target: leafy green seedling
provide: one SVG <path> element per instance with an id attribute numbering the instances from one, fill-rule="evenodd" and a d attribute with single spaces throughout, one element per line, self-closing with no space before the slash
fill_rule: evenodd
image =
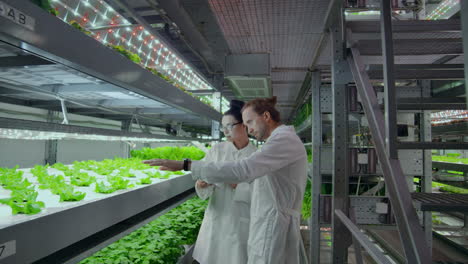
<path id="1" fill-rule="evenodd" d="M 103 182 L 97 182 L 95 188 L 95 192 L 100 193 L 102 193 L 107 194 L 115 192 L 117 190 L 111 185 L 107 185 Z"/>
<path id="2" fill-rule="evenodd" d="M 139 183 L 142 184 L 150 184 L 152 183 L 151 178 L 152 177 L 146 177 L 148 178 L 144 178 L 140 179 Z"/>
<path id="3" fill-rule="evenodd" d="M 128 168 L 121 168 L 119 172 L 119 176 L 124 177 L 128 177 L 132 178 L 136 177 L 135 174 L 134 174 L 130 172 L 130 168 L 126 167 Z"/>
<path id="4" fill-rule="evenodd" d="M 96 178 L 86 173 L 79 172 L 75 172 L 73 176 L 71 178 L 71 182 L 73 185 L 80 186 L 89 186 L 94 182 L 96 181 Z"/>

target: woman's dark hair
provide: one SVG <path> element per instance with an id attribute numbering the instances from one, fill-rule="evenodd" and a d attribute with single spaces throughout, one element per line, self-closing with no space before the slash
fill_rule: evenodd
<path id="1" fill-rule="evenodd" d="M 252 107 L 254 111 L 255 112 L 259 115 L 260 115 L 266 112 L 269 112 L 271 116 L 271 119 L 276 122 L 280 122 L 280 114 L 278 110 L 276 110 L 275 106 L 277 102 L 277 100 L 276 96 L 274 96 L 270 98 L 260 98 L 254 99 L 246 103 L 243 107 L 242 111 L 243 111 L 249 107 Z"/>
<path id="2" fill-rule="evenodd" d="M 238 122 L 243 122 L 241 110 L 243 107 L 245 103 L 243 101 L 235 100 L 231 100 L 230 103 L 230 108 L 223 114 L 226 115 L 230 115 L 234 117 Z"/>

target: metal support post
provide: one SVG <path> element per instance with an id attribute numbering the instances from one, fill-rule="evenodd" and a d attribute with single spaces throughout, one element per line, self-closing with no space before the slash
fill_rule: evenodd
<path id="1" fill-rule="evenodd" d="M 358 264 L 363 264 L 363 260 L 362 255 L 361 246 L 359 242 L 356 238 L 357 237 L 353 236 L 353 241 L 354 251 L 356 262 Z M 357 225 L 355 214 L 355 208 L 353 207 L 351 207 L 349 211 L 350 217 L 350 219 L 354 225 Z"/>
<path id="2" fill-rule="evenodd" d="M 311 205 L 311 209 L 310 228 L 311 226 L 310 235 L 310 253 L 309 258 L 312 264 L 320 264 L 320 241 L 321 237 L 320 230 L 320 199 L 322 180 L 320 161 L 321 157 L 322 133 L 322 119 L 320 101 L 321 103 L 321 95 L 320 91 L 321 81 L 321 77 L 320 72 L 317 71 L 312 73 L 311 79 L 311 89 L 312 95 L 311 99 L 312 109 L 312 164 Z"/>
<path id="3" fill-rule="evenodd" d="M 219 140 L 220 138 L 220 132 L 219 127 L 220 129 L 220 124 L 221 120 L 212 120 L 212 131 L 211 129 L 212 138 L 215 140 Z M 218 110 L 221 112 L 221 93 L 219 92 L 214 92 L 212 96 L 213 104 L 217 109 Z"/>
<path id="4" fill-rule="evenodd" d="M 397 136 L 397 127 L 396 104 L 396 94 L 394 74 L 394 63 L 393 44 L 391 14 L 391 4 L 390 0 L 381 0 L 381 16 L 380 20 L 381 28 L 381 36 L 382 46 L 384 82 L 385 116 L 385 136 L 386 150 L 391 159 L 398 159 L 398 154 L 396 146 Z"/>
<path id="5" fill-rule="evenodd" d="M 385 264 L 389 264 L 391 263 L 377 247 L 362 233 L 356 225 L 352 223 L 350 219 L 340 210 L 335 210 L 334 215 L 341 221 L 342 221 L 346 228 L 352 232 L 353 237 L 355 237 L 356 241 L 360 243 L 371 257 L 378 263 Z M 348 263 L 346 261 L 341 263 Z"/>
<path id="6" fill-rule="evenodd" d="M 351 48 L 352 56 L 348 57 L 348 61 L 358 89 L 365 113 L 368 119 L 370 129 L 374 143 L 378 158 L 380 162 L 389 196 L 393 209 L 400 236 L 408 263 L 431 263 L 431 258 L 429 254 L 424 232 L 421 226 L 409 192 L 399 159 L 392 159 L 386 150 L 384 133 L 385 131 L 384 117 L 379 109 L 377 99 L 373 88 L 361 59 L 359 51 L 355 48 Z"/>
<path id="7" fill-rule="evenodd" d="M 144 125 L 142 128 L 142 131 L 146 133 L 151 134 L 151 129 L 148 125 Z M 151 144 L 147 142 L 145 142 L 144 145 L 144 147 L 150 148 L 151 146 Z"/>
<path id="8" fill-rule="evenodd" d="M 58 141 L 56 140 L 46 140 L 45 145 L 45 164 L 49 164 L 52 165 L 56 163 L 57 161 L 57 149 Z M 47 122 L 52 123 L 57 123 L 57 121 L 59 117 L 59 113 L 55 111 L 51 111 L 49 110 L 47 114 Z"/>
<path id="9" fill-rule="evenodd" d="M 126 142 L 121 142 L 122 154 L 124 158 L 129 158 L 130 156 L 130 144 Z M 130 132 L 132 123 L 131 120 L 123 120 L 121 126 L 121 130 L 126 132 Z"/>
<path id="10" fill-rule="evenodd" d="M 432 193 L 432 155 L 431 150 L 423 150 L 423 175 L 421 185 L 421 192 L 428 193 Z M 431 111 L 421 111 L 420 126 L 420 141 L 424 141 L 429 142 L 432 140 L 431 129 L 431 120 L 430 115 Z M 432 255 L 432 211 L 424 211 L 423 214 L 423 226 L 426 237 L 427 244 L 428 250 L 428 254 Z M 431 80 L 422 80 L 421 83 L 421 94 L 423 98 L 431 96 Z"/>
<path id="11" fill-rule="evenodd" d="M 468 54 L 468 2 L 466 1 L 460 1 L 461 7 L 460 13 L 461 17 L 462 32 L 463 44 L 463 48 L 464 54 Z M 464 55 L 464 62 L 465 68 L 464 66 L 465 76 L 465 80 L 467 80 L 468 78 L 468 56 Z M 468 94 L 468 86 L 466 83 L 465 86 L 465 94 Z M 466 96 L 466 102 L 468 107 L 468 96 Z"/>
<path id="12" fill-rule="evenodd" d="M 333 212 L 339 210 L 348 216 L 349 200 L 349 186 L 350 164 L 348 152 L 348 110 L 347 85 L 351 80 L 348 66 L 345 60 L 345 54 L 343 34 L 343 18 L 339 17 L 334 27 L 330 28 L 330 34 L 332 46 L 332 85 L 333 129 L 333 199 L 332 204 Z M 344 224 L 340 220 L 336 214 L 332 215 L 332 253 L 333 263 L 346 263 L 348 258 L 348 248 L 352 242 L 351 234 Z"/>

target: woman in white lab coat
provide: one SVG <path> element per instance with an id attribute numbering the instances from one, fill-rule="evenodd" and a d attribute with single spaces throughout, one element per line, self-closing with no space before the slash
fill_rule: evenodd
<path id="1" fill-rule="evenodd" d="M 210 199 L 199 233 L 194 250 L 193 255 L 194 259 L 203 264 L 216 264 L 220 263 L 227 264 L 242 264 L 247 263 L 247 246 L 250 212 L 251 188 L 251 184 L 247 183 L 231 184 L 225 183 L 209 184 L 208 183 L 198 180 L 195 187 L 198 195 L 201 199 Z M 221 131 L 226 135 L 227 142 L 222 142 L 215 145 L 208 151 L 204 160 L 208 162 L 235 161 L 247 157 L 257 150 L 249 141 L 246 128 L 243 124 L 241 109 L 244 104 L 242 101 L 232 100 L 230 109 L 223 115 Z"/>
<path id="2" fill-rule="evenodd" d="M 228 162 L 212 162 L 196 161 L 183 163 L 179 161 L 163 160 L 156 160 L 144 161 L 148 164 L 170 170 L 191 169 L 193 178 L 210 183 L 217 183 L 224 182 L 228 183 L 253 182 L 250 222 L 250 230 L 248 242 L 248 264 L 297 264 L 308 263 L 300 233 L 300 213 L 307 177 L 307 156 L 303 144 L 296 134 L 294 128 L 280 124 L 279 112 L 275 109 L 276 97 L 266 99 L 256 99 L 249 102 L 245 105 L 242 112 L 243 122 L 248 127 L 248 132 L 259 140 L 266 140 L 264 145 L 257 151 L 245 159 Z"/>

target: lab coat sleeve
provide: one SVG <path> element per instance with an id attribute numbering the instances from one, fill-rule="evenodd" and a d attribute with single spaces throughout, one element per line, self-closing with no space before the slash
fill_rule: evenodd
<path id="1" fill-rule="evenodd" d="M 199 188 L 195 183 L 195 189 L 197 194 L 200 199 L 205 200 L 209 198 L 213 194 L 214 190 L 214 186 L 209 186 L 205 188 Z"/>
<path id="2" fill-rule="evenodd" d="M 205 200 L 209 198 L 213 194 L 214 190 L 214 186 L 209 186 L 205 188 L 199 188 L 195 182 L 195 189 L 197 194 L 200 199 Z M 205 157 L 201 160 L 209 162 L 214 160 L 215 155 L 216 157 L 215 152 L 217 151 L 217 147 L 216 145 L 207 151 Z"/>
<path id="3" fill-rule="evenodd" d="M 216 183 L 221 182 L 230 183 L 249 182 L 286 166 L 306 156 L 304 147 L 300 140 L 296 135 L 288 133 L 283 133 L 272 136 L 262 148 L 246 158 L 241 160 L 230 162 L 219 162 L 197 161 L 192 162 L 192 175 L 194 179 L 200 179 L 209 183 Z"/>

